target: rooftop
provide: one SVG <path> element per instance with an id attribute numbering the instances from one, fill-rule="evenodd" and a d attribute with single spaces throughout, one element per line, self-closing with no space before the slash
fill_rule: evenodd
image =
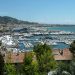
<path id="1" fill-rule="evenodd" d="M 5 59 L 5 63 L 23 63 L 24 55 L 25 57 L 25 52 L 23 53 L 13 53 L 9 52 L 11 53 L 6 53 L 4 59 Z M 54 59 L 57 61 L 62 60 L 62 61 L 65 60 L 65 61 L 68 60 L 72 60 L 72 53 L 68 50 L 70 49 L 65 49 L 63 50 L 53 50 Z"/>
<path id="2" fill-rule="evenodd" d="M 72 53 L 68 50 L 70 49 L 65 48 L 64 50 L 53 50 L 53 52 L 55 60 L 72 60 Z"/>

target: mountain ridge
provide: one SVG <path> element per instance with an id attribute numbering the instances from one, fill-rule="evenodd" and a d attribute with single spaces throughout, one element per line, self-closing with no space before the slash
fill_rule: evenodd
<path id="1" fill-rule="evenodd" d="M 0 24 L 9 24 L 7 23 L 12 24 L 39 24 L 35 22 L 33 22 L 25 21 L 17 19 L 12 17 L 6 16 L 0 16 Z"/>

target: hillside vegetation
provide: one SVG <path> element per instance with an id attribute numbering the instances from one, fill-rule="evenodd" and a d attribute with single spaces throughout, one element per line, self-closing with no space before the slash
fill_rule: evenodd
<path id="1" fill-rule="evenodd" d="M 7 23 L 12 24 L 37 24 L 39 23 L 25 21 L 19 20 L 18 19 L 7 16 L 0 16 L 0 24 L 9 24 Z"/>

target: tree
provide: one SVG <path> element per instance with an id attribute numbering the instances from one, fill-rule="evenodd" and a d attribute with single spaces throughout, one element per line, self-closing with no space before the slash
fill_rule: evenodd
<path id="1" fill-rule="evenodd" d="M 70 67 L 70 63 L 66 62 L 61 62 L 63 61 L 59 62 L 56 70 L 57 74 L 56 75 L 70 75 L 71 74 Z M 66 74 L 66 73 L 67 73 L 68 74 Z"/>
<path id="2" fill-rule="evenodd" d="M 22 71 L 23 73 L 22 69 L 22 65 L 24 64 L 19 63 L 15 63 L 16 73 L 16 75 L 22 75 L 23 74 Z"/>
<path id="3" fill-rule="evenodd" d="M 26 75 L 38 75 L 38 71 L 37 73 L 38 70 L 37 67 L 38 69 L 37 62 L 33 60 L 33 53 L 29 52 L 30 53 L 26 53 L 25 56 L 23 66 L 23 74 Z"/>
<path id="4" fill-rule="evenodd" d="M 71 62 L 70 69 L 72 75 L 75 75 L 75 39 L 71 44 L 69 49 L 73 55 L 73 58 Z"/>
<path id="5" fill-rule="evenodd" d="M 39 73 L 42 75 L 47 75 L 49 71 L 55 69 L 56 65 L 56 63 L 53 57 L 52 51 L 50 47 L 51 46 L 46 45 L 48 44 L 41 45 L 43 44 L 38 44 L 34 46 L 33 50 L 36 54 L 36 58 L 38 62 L 39 68 Z"/>
<path id="6" fill-rule="evenodd" d="M 72 59 L 70 67 L 71 73 L 73 75 L 75 75 L 75 39 L 71 44 L 69 49 L 73 55 L 73 59 Z"/>
<path id="7" fill-rule="evenodd" d="M 70 71 L 71 75 L 75 75 L 75 59 L 73 59 L 70 64 Z"/>
<path id="8" fill-rule="evenodd" d="M 6 65 L 5 63 L 5 67 L 6 73 L 8 75 L 18 75 L 16 73 L 16 69 L 14 64 L 7 63 Z"/>
<path id="9" fill-rule="evenodd" d="M 0 41 L 0 47 L 2 45 L 2 41 Z"/>
<path id="10" fill-rule="evenodd" d="M 4 61 L 3 54 L 1 52 L 2 48 L 1 50 L 2 45 L 2 41 L 0 41 L 0 75 L 4 75 Z"/>
<path id="11" fill-rule="evenodd" d="M 71 44 L 69 49 L 73 55 L 74 57 L 75 53 L 75 39 Z"/>
<path id="12" fill-rule="evenodd" d="M 0 51 L 0 75 L 4 75 L 4 59 Z"/>

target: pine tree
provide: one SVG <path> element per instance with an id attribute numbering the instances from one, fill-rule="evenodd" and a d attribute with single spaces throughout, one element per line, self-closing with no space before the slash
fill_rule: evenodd
<path id="1" fill-rule="evenodd" d="M 56 66 L 55 67 L 56 63 L 53 57 L 52 51 L 50 47 L 51 46 L 46 45 L 48 44 L 41 45 L 43 44 L 39 44 L 35 46 L 34 45 L 34 50 L 33 50 L 36 54 L 36 58 L 38 62 L 39 68 L 39 73 L 42 75 L 44 74 L 47 75 L 49 71 L 54 69 Z"/>
<path id="2" fill-rule="evenodd" d="M 0 51 L 0 75 L 4 75 L 4 59 Z"/>
<path id="3" fill-rule="evenodd" d="M 33 60 L 33 56 L 34 56 L 32 52 L 28 52 L 30 53 L 26 53 L 25 56 L 23 66 L 23 74 L 26 75 L 38 75 L 38 68 L 37 61 Z"/>

